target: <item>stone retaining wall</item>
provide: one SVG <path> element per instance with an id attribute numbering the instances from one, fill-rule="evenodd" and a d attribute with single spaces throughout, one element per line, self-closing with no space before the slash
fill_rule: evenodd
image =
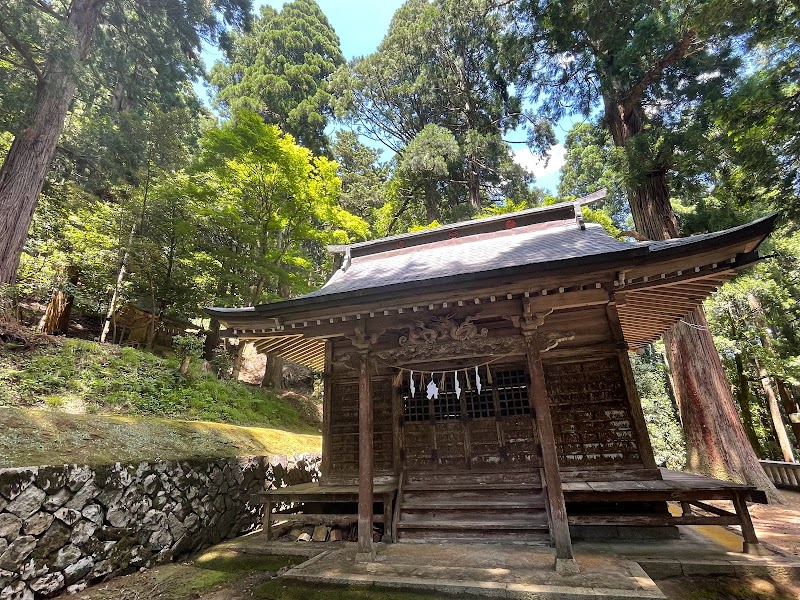
<path id="1" fill-rule="evenodd" d="M 163 562 L 250 531 L 261 523 L 262 506 L 250 503 L 250 496 L 264 487 L 280 487 L 319 479 L 319 456 L 306 456 L 293 459 L 283 457 L 269 461 L 263 457 L 248 457 L 155 462 L 101 466 L 70 465 L 7 469 L 0 469 L 0 600 L 29 600 L 54 596 L 66 590 L 80 590 L 88 584 Z"/>

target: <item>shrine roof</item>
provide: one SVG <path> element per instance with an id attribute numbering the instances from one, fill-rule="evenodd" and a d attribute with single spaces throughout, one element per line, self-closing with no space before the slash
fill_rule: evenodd
<path id="1" fill-rule="evenodd" d="M 581 222 L 579 209 L 570 202 L 551 206 L 367 242 L 331 249 L 342 255 L 342 265 L 321 289 L 289 300 L 245 308 L 209 308 L 206 312 L 225 321 L 227 317 L 244 317 L 254 313 L 264 317 L 281 316 L 289 312 L 327 305 L 368 300 L 379 295 L 414 294 L 437 285 L 446 284 L 469 286 L 476 281 L 500 275 L 531 275 L 568 267 L 590 269 L 635 261 L 677 258 L 716 248 L 721 245 L 754 240 L 747 252 L 758 246 L 774 227 L 775 215 L 723 231 L 663 241 L 627 242 L 615 239 L 598 224 Z"/>

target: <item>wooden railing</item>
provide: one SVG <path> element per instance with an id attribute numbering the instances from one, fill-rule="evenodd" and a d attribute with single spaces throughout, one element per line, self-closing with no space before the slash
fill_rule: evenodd
<path id="1" fill-rule="evenodd" d="M 796 490 L 800 490 L 800 463 L 794 463 L 775 461 L 762 460 L 760 462 L 763 468 L 771 480 L 777 487 Z"/>

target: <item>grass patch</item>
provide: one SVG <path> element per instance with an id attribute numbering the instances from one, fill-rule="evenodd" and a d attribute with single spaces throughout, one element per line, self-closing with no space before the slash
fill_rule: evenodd
<path id="1" fill-rule="evenodd" d="M 218 380 L 213 374 L 201 373 L 195 364 L 186 378 L 180 375 L 178 361 L 174 358 L 161 358 L 143 351 L 76 339 L 40 344 L 29 349 L 0 344 L 0 406 L 61 409 L 71 412 L 127 414 L 175 419 L 201 420 L 288 430 L 303 433 L 319 433 L 319 424 L 311 422 L 298 407 L 265 390 L 237 382 Z"/>

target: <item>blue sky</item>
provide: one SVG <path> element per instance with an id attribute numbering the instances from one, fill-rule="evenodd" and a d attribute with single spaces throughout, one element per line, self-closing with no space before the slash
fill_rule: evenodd
<path id="1" fill-rule="evenodd" d="M 316 0 L 340 38 L 342 52 L 346 59 L 373 53 L 387 31 L 394 12 L 403 4 L 403 0 Z M 562 145 L 572 120 L 564 120 L 556 128 L 556 133 L 559 143 L 551 149 L 551 157 L 547 165 L 540 159 L 534 156 L 524 144 L 514 144 L 514 156 L 516 161 L 535 174 L 537 185 L 555 193 L 560 177 L 560 169 L 564 161 L 564 149 Z M 256 12 L 264 5 L 270 5 L 279 9 L 285 3 L 281 0 L 253 0 Z M 208 47 L 202 54 L 208 68 L 219 58 L 219 53 Z M 518 138 L 523 139 L 523 135 L 519 133 Z"/>

